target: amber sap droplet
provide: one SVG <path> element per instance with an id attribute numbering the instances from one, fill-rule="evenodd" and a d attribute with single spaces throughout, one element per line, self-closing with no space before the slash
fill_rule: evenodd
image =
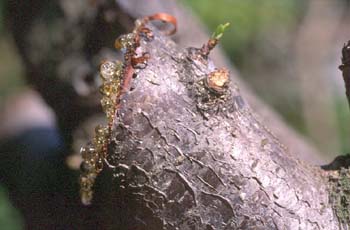
<path id="1" fill-rule="evenodd" d="M 83 157 L 86 156 L 87 152 L 87 149 L 84 145 L 82 148 L 81 146 L 80 152 Z"/>
<path id="2" fill-rule="evenodd" d="M 108 133 L 108 128 L 102 125 L 97 125 L 95 129 L 96 136 L 99 137 L 106 137 L 106 136 Z"/>
<path id="3" fill-rule="evenodd" d="M 135 20 L 135 24 L 134 22 L 136 28 L 137 28 L 143 25 L 143 21 L 139 19 Z"/>
<path id="4" fill-rule="evenodd" d="M 112 82 L 108 83 L 104 83 L 101 87 L 100 85 L 100 92 L 101 94 L 106 96 L 109 97 L 114 94 L 117 94 L 119 84 L 117 83 Z"/>
<path id="5" fill-rule="evenodd" d="M 101 104 L 103 109 L 105 112 L 109 110 L 109 109 L 113 107 L 113 104 L 110 98 L 104 97 L 101 99 Z"/>
<path id="6" fill-rule="evenodd" d="M 85 159 L 89 159 L 93 156 L 95 152 L 95 148 L 90 145 L 89 145 L 85 147 L 82 147 L 80 151 L 80 152 L 84 160 Z"/>
<path id="7" fill-rule="evenodd" d="M 123 73 L 123 63 L 120 61 L 116 61 L 116 71 L 115 73 L 116 77 L 121 77 Z M 119 80 L 118 78 L 117 80 Z"/>
<path id="8" fill-rule="evenodd" d="M 82 173 L 87 173 L 92 170 L 92 168 L 91 164 L 90 164 L 87 162 L 83 161 L 80 166 L 80 169 Z"/>
<path id="9" fill-rule="evenodd" d="M 92 191 L 82 191 L 81 194 L 81 200 L 84 205 L 91 205 L 92 195 Z"/>
<path id="10" fill-rule="evenodd" d="M 81 192 L 80 190 L 81 197 L 81 201 L 83 204 L 84 205 L 91 205 L 92 198 L 93 194 L 92 193 L 94 192 L 86 190 L 82 190 Z"/>
<path id="11" fill-rule="evenodd" d="M 133 45 L 135 37 L 135 34 L 131 33 L 124 35 L 122 35 L 115 40 L 115 48 L 124 52 Z"/>
<path id="12" fill-rule="evenodd" d="M 102 79 L 106 81 L 110 81 L 113 80 L 117 67 L 116 63 L 109 61 L 105 61 L 100 67 L 100 74 Z"/>
<path id="13" fill-rule="evenodd" d="M 100 160 L 96 162 L 96 170 L 97 172 L 101 172 L 103 168 L 103 162 L 100 158 Z"/>
<path id="14" fill-rule="evenodd" d="M 119 50 L 120 50 L 125 47 L 123 46 L 124 44 L 124 38 L 120 37 L 115 40 L 115 44 L 114 44 L 116 49 Z"/>
<path id="15" fill-rule="evenodd" d="M 109 109 L 111 110 L 106 111 L 106 115 L 109 123 L 112 123 L 114 120 L 115 110 L 113 109 Z"/>
<path id="16" fill-rule="evenodd" d="M 95 137 L 94 140 L 96 146 L 99 152 L 102 151 L 103 148 L 106 143 L 106 138 L 104 137 Z"/>
<path id="17" fill-rule="evenodd" d="M 111 90 L 109 88 L 111 87 L 104 85 L 106 84 L 103 85 L 102 84 L 99 88 L 100 93 L 105 96 L 109 97 L 111 94 Z"/>

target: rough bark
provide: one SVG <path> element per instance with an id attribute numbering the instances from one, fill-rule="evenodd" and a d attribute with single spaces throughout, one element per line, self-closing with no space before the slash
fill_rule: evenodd
<path id="1" fill-rule="evenodd" d="M 151 57 L 146 68 L 138 71 L 127 94 L 123 98 L 114 129 L 113 141 L 109 148 L 110 157 L 109 161 L 115 165 L 114 169 L 104 171 L 97 183 L 90 220 L 86 224 L 98 229 L 326 229 L 338 229 L 338 220 L 333 213 L 328 194 L 327 175 L 321 169 L 299 162 L 256 117 L 244 98 L 259 108 L 259 114 L 264 113 L 269 125 L 283 131 L 277 132 L 279 136 L 285 136 L 284 143 L 301 156 L 314 152 L 305 142 L 285 127 L 274 113 L 261 103 L 244 88 L 243 97 L 235 84 L 238 80 L 236 72 L 231 70 L 231 81 L 224 95 L 219 96 L 208 89 L 203 82 L 209 72 L 215 70 L 212 62 L 207 63 L 194 55 L 195 49 L 188 50 L 177 47 L 172 41 L 161 36 L 156 31 L 155 41 L 142 43 L 142 48 L 150 53 Z M 116 31 L 122 31 L 130 25 L 130 15 L 114 5 L 80 8 L 81 15 L 62 10 L 53 21 L 62 37 L 47 38 L 29 37 L 53 27 L 34 19 L 41 17 L 46 8 L 39 4 L 35 11 L 23 10 L 30 8 L 32 3 L 11 1 L 13 5 L 9 22 L 26 65 L 29 78 L 57 113 L 63 130 L 69 135 L 84 119 L 97 111 L 96 94 L 89 98 L 76 89 L 76 82 L 89 82 L 94 75 L 103 47 L 116 37 Z M 73 50 L 63 49 L 77 28 L 80 36 L 70 43 Z M 87 68 L 80 73 L 63 71 L 77 66 Z M 183 20 L 185 14 L 174 15 Z M 188 22 L 188 29 L 197 28 Z M 72 1 L 59 1 L 63 5 Z M 110 25 L 117 22 L 121 23 L 114 27 Z M 18 18 L 22 11 L 25 17 Z M 116 178 L 111 182 L 112 175 Z"/>
<path id="2" fill-rule="evenodd" d="M 338 229 L 338 221 L 332 210 L 328 195 L 326 174 L 319 169 L 305 164 L 295 159 L 280 143 L 257 119 L 243 98 L 234 82 L 230 82 L 224 94 L 219 96 L 211 91 L 203 84 L 208 74 L 214 70 L 214 64 L 197 55 L 194 48 L 180 50 L 174 43 L 155 32 L 155 39 L 151 42 L 142 42 L 142 50 L 150 53 L 151 57 L 146 68 L 138 71 L 133 80 L 129 92 L 124 95 L 113 131 L 113 139 L 109 151 L 110 157 L 109 162 L 116 166 L 111 171 L 115 178 L 113 185 L 97 186 L 95 208 L 103 210 L 112 209 L 115 213 L 107 219 L 106 212 L 100 212 L 106 226 L 115 226 L 111 229 Z"/>

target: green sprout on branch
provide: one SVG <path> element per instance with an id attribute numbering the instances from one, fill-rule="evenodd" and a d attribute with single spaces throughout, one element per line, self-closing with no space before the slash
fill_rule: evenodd
<path id="1" fill-rule="evenodd" d="M 230 24 L 231 23 L 224 23 L 226 24 L 222 24 L 218 25 L 215 31 L 210 38 L 207 43 L 203 45 L 200 51 L 203 56 L 208 56 L 210 52 L 217 44 L 219 40 L 223 35 L 226 29 Z"/>
<path id="2" fill-rule="evenodd" d="M 229 27 L 230 23 L 226 22 L 228 23 L 218 25 L 216 29 L 213 34 L 212 33 L 211 39 L 214 39 L 219 40 L 223 35 L 227 27 Z"/>

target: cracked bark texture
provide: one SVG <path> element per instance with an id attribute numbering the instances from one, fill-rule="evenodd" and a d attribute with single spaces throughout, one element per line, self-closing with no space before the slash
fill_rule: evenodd
<path id="1" fill-rule="evenodd" d="M 307 165 L 295 159 L 288 151 L 255 116 L 241 95 L 235 83 L 231 81 L 224 96 L 219 97 L 205 87 L 203 80 L 215 67 L 211 60 L 206 61 L 196 54 L 196 48 L 180 49 L 170 40 L 156 33 L 155 40 L 141 43 L 142 51 L 149 52 L 151 57 L 146 68 L 137 72 L 127 93 L 123 96 L 121 106 L 114 125 L 112 142 L 109 147 L 109 162 L 116 166 L 104 174 L 96 187 L 94 207 L 100 215 L 97 219 L 102 226 L 115 226 L 110 229 L 298 229 L 338 229 L 338 224 L 328 200 L 327 181 L 325 174 L 318 168 Z M 106 182 L 113 175 L 113 184 Z"/>
<path id="2" fill-rule="evenodd" d="M 200 60 L 192 61 L 188 51 L 179 47 L 169 40 L 157 35 L 156 40 L 142 45 L 152 55 L 147 68 L 139 71 L 123 101 L 114 130 L 113 142 L 110 148 L 111 157 L 110 162 L 118 166 L 112 170 L 105 170 L 99 179 L 95 189 L 95 199 L 84 220 L 84 225 L 93 229 L 288 229 L 337 229 L 338 225 L 328 200 L 326 175 L 318 168 L 304 164 L 295 159 L 296 155 L 311 162 L 317 162 L 318 153 L 285 125 L 277 115 L 249 91 L 239 79 L 239 74 L 231 68 L 229 90 L 222 99 L 215 98 L 200 82 L 214 67 L 213 63 L 203 65 Z M 179 35 L 174 39 L 185 47 L 189 44 L 198 45 L 207 39 L 202 26 L 185 10 L 172 1 L 116 1 L 117 5 L 112 1 L 68 1 L 46 2 L 40 1 L 20 2 L 11 0 L 6 22 L 11 29 L 25 65 L 29 82 L 34 85 L 56 112 L 61 128 L 68 137 L 67 143 L 71 143 L 73 129 L 81 129 L 81 124 L 93 115 L 99 112 L 97 90 L 88 95 L 78 92 L 76 84 L 91 83 L 100 59 L 117 55 L 106 48 L 111 46 L 118 34 L 132 28 L 132 18 L 161 11 L 174 14 L 179 20 Z M 219 67 L 230 67 L 223 55 L 217 49 L 212 56 Z M 262 124 L 270 126 L 291 150 L 291 155 Z M 262 119 L 260 123 L 246 102 L 250 102 Z M 214 103 L 208 103 L 206 95 L 210 95 Z M 45 12 L 56 12 L 52 16 Z M 241 88 L 240 93 L 235 83 Z M 116 178 L 111 182 L 113 174 Z"/>

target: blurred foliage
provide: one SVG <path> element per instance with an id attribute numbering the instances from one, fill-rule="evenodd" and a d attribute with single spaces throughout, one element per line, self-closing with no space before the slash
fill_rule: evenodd
<path id="1" fill-rule="evenodd" d="M 2 0 L 0 0 L 0 22 L 3 22 L 4 20 L 4 9 L 3 11 L 4 5 L 4 1 Z M 0 23 L 0 35 L 2 34 L 4 29 L 3 26 L 4 26 L 3 23 Z"/>
<path id="2" fill-rule="evenodd" d="M 340 139 L 341 147 L 340 152 L 345 154 L 349 154 L 350 147 L 349 138 L 348 140 L 349 135 L 349 131 L 348 127 L 350 127 L 349 110 L 349 105 L 347 101 L 343 98 L 335 97 L 335 106 L 337 117 L 338 115 L 337 120 L 338 128 L 341 140 Z"/>
<path id="3" fill-rule="evenodd" d="M 7 36 L 0 36 L 0 77 L 0 105 L 1 103 L 1 98 L 3 98 L 7 95 L 15 91 L 19 90 L 21 86 L 23 86 L 24 82 L 23 75 L 23 68 L 19 57 L 17 53 L 14 45 L 12 40 Z"/>
<path id="4" fill-rule="evenodd" d="M 8 35 L 6 35 L 4 23 L 4 6 L 5 2 L 4 0 L 0 0 L 0 51 L 1 49 L 0 56 L 0 106 L 2 102 L 2 98 L 6 95 L 12 92 L 20 87 L 23 83 L 22 72 L 23 74 L 21 63 L 12 41 Z"/>
<path id="5" fill-rule="evenodd" d="M 20 59 L 17 53 L 11 37 L 7 35 L 5 31 L 4 18 L 4 6 L 5 2 L 4 0 L 0 0 L 0 51 L 1 49 L 0 56 L 0 106 L 2 102 L 2 98 L 16 90 L 20 88 L 24 84 L 22 76 L 23 74 L 23 68 L 20 62 Z"/>
<path id="6" fill-rule="evenodd" d="M 219 1 L 199 0 L 183 0 L 184 3 L 192 8 L 196 12 L 211 31 L 215 31 L 216 26 L 221 23 L 228 22 L 231 24 L 230 29 L 226 31 L 221 43 L 224 47 L 226 52 L 236 65 L 240 66 L 247 57 L 247 52 L 249 52 L 252 41 L 261 38 L 264 32 L 270 28 L 288 28 L 295 24 L 302 12 L 305 1 L 299 0 L 270 0 L 266 1 L 246 0 L 223 0 Z"/>
<path id="7" fill-rule="evenodd" d="M 19 230 L 23 229 L 23 223 L 19 213 L 18 212 L 11 204 L 8 199 L 7 191 L 1 186 L 0 187 L 0 222 L 1 230 Z"/>
<path id="8" fill-rule="evenodd" d="M 8 38 L 9 37 L 5 38 L 5 34 L 3 22 L 4 22 L 4 12 L 3 14 L 4 1 L 0 0 L 0 62 L 0 106 L 2 103 L 2 98 L 6 95 L 13 91 L 21 85 L 22 85 L 23 81 L 21 77 L 21 67 L 20 63 L 13 46 L 9 45 L 11 43 Z M 19 213 L 12 205 L 9 199 L 6 189 L 0 185 L 0 225 L 1 230 L 19 230 L 23 229 L 23 222 Z"/>

